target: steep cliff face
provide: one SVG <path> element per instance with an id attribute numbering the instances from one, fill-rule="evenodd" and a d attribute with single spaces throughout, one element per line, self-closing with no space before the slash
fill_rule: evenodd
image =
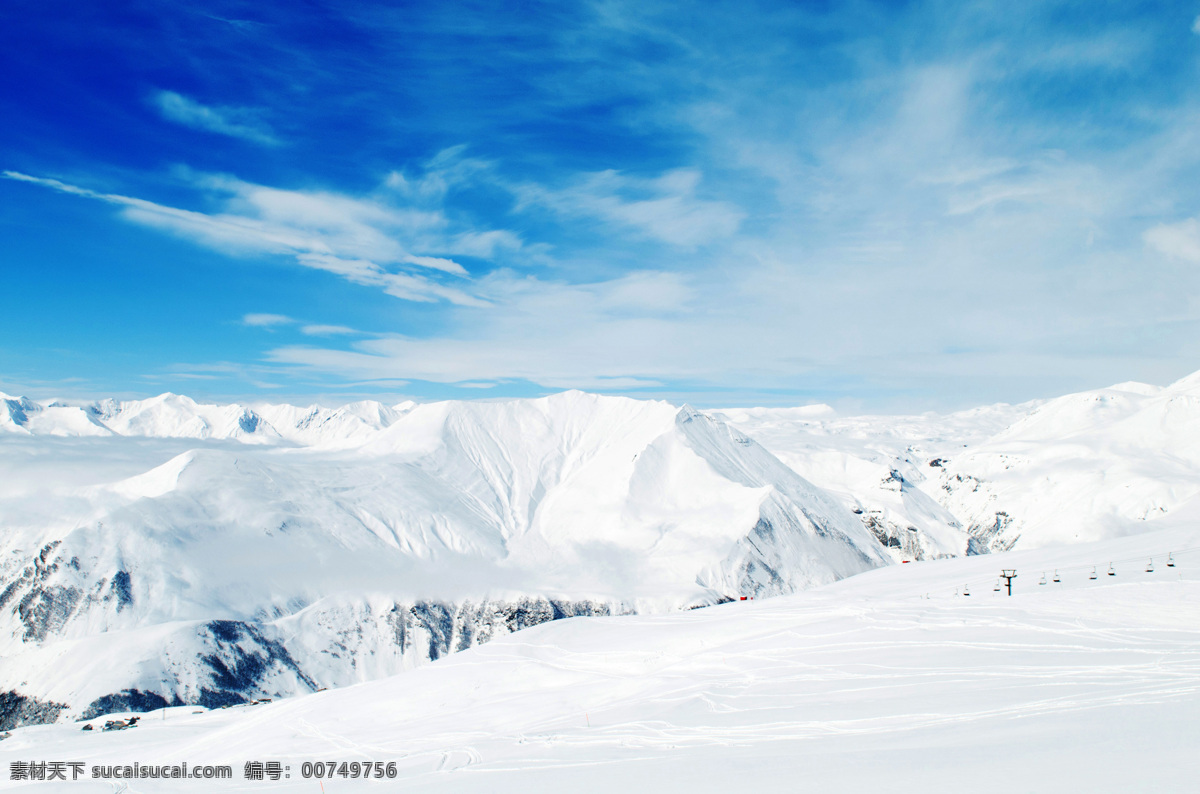
<path id="1" fill-rule="evenodd" d="M 219 425 L 225 438 L 174 448 L 113 434 L 40 450 L 73 457 L 82 443 L 120 449 L 151 464 L 141 470 L 122 459 L 116 481 L 71 475 L 76 484 L 30 482 L 0 489 L 0 503 L 14 519 L 0 542 L 0 649 L 15 662 L 0 673 L 0 689 L 63 705 L 64 716 L 113 707 L 179 703 L 219 704 L 352 683 L 396 672 L 522 627 L 578 614 L 666 611 L 750 596 L 781 594 L 848 576 L 890 561 L 877 542 L 843 504 L 809 483 L 744 434 L 692 408 L 572 392 L 544 399 L 491 403 L 446 403 L 339 415 L 357 441 L 302 448 L 264 429 L 266 408 L 254 422 L 180 398 L 95 409 L 110 428 L 159 436 L 172 428 L 200 439 Z"/>

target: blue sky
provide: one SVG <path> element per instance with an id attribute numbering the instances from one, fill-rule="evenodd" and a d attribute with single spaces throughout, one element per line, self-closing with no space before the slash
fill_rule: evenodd
<path id="1" fill-rule="evenodd" d="M 536 395 L 571 388 L 719 405 L 825 402 L 860 410 L 924 410 L 1028 399 L 1135 379 L 1165 384 L 1200 367 L 1200 3 L 909 2 L 787 3 L 146 2 L 84 3 L 43 0 L 0 7 L 0 349 L 0 390 L 37 396 L 147 395 L 169 390 L 212 399 L 474 398 Z"/>

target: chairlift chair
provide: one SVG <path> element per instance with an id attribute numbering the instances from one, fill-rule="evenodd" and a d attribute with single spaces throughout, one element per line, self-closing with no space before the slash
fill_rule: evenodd
<path id="1" fill-rule="evenodd" d="M 1000 580 L 998 579 L 997 579 L 993 592 L 1000 592 L 1001 590 Z"/>
<path id="2" fill-rule="evenodd" d="M 1167 567 L 1175 567 L 1175 563 L 1173 559 L 1173 553 L 1171 553 L 1168 558 Z"/>
<path id="3" fill-rule="evenodd" d="M 1045 572 L 1043 572 L 1043 575 L 1041 580 L 1038 585 L 1047 585 L 1047 578 Z"/>
<path id="4" fill-rule="evenodd" d="M 1061 580 L 1057 571 L 1058 570 L 1055 570 L 1055 574 L 1053 580 L 1054 583 L 1059 583 L 1062 581 Z"/>
<path id="5" fill-rule="evenodd" d="M 963 596 L 967 596 L 969 597 L 971 595 L 967 586 L 968 585 L 964 585 L 963 592 Z"/>
<path id="6" fill-rule="evenodd" d="M 1096 567 L 1094 566 L 1091 574 L 1089 577 L 1090 580 L 1095 580 L 1098 578 L 1097 573 Z"/>
<path id="7" fill-rule="evenodd" d="M 1148 573 L 1153 573 L 1154 570 L 1152 558 L 1151 558 L 1146 569 L 1147 574 Z"/>
<path id="8" fill-rule="evenodd" d="M 1115 576 L 1116 574 L 1112 564 L 1111 562 L 1108 570 L 1107 575 L 1111 576 Z"/>

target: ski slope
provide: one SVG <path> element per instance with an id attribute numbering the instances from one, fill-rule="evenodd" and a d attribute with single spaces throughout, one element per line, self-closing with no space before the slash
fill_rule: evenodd
<path id="1" fill-rule="evenodd" d="M 94 764 L 155 763 L 232 764 L 233 782 L 132 780 L 129 791 L 228 790 L 316 791 L 399 790 L 421 792 L 611 791 L 702 792 L 753 791 L 1189 791 L 1200 777 L 1200 757 L 1195 752 L 1200 713 L 1200 534 L 1191 515 L 1169 528 L 1133 537 L 1074 546 L 890 566 L 791 596 L 728 604 L 669 615 L 579 618 L 540 625 L 391 678 L 268 704 L 209 711 L 187 707 L 146 714 L 138 727 L 118 733 L 84 732 L 71 723 L 20 728 L 0 744 L 0 762 L 62 759 Z M 396 762 L 396 780 L 302 779 L 304 761 Z M 0 787 L 44 791 L 112 791 L 112 781 L 58 783 L 1 781 Z M 279 761 L 293 777 L 276 782 L 242 780 L 245 761 Z M 1001 566 L 1018 569 L 1015 596 L 998 595 L 990 588 Z M 1111 562 L 1118 575 L 1090 580 L 1091 568 Z M 1059 568 L 1058 585 L 1037 585 L 1040 572 Z"/>

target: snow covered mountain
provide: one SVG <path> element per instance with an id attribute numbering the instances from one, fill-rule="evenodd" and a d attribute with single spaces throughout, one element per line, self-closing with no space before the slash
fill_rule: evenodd
<path id="1" fill-rule="evenodd" d="M 759 441 L 800 475 L 839 498 L 896 558 L 911 560 L 932 559 L 985 551 L 969 537 L 954 512 L 939 502 L 937 492 L 928 492 L 921 487 L 935 470 L 929 464 L 979 444 L 1027 414 L 1036 404 L 1017 406 L 997 405 L 946 415 L 837 417 L 828 406 L 781 409 L 732 409 L 716 414 Z"/>
<path id="2" fill-rule="evenodd" d="M 0 651 L 11 659 L 0 673 L 0 689 L 75 716 L 121 705 L 237 702 L 256 696 L 278 696 L 378 677 L 544 620 L 577 614 L 659 611 L 800 590 L 886 564 L 890 559 L 852 513 L 738 431 L 688 407 L 570 392 L 543 399 L 492 403 L 441 403 L 384 411 L 331 413 L 315 425 L 308 413 L 279 433 L 261 414 L 236 406 L 216 409 L 176 397 L 80 409 L 111 437 L 52 443 L 26 435 L 47 430 L 60 406 L 21 410 L 26 438 L 13 437 L 12 456 L 28 455 L 31 465 L 12 462 L 0 498 L 6 518 L 0 561 Z M 70 472 L 96 461 L 96 454 L 78 457 L 78 443 L 118 445 L 124 453 L 158 465 L 111 482 Z M 355 446 L 321 433 L 318 426 L 340 421 L 365 439 Z M 306 448 L 286 442 L 299 426 L 320 442 Z M 183 449 L 160 438 L 170 433 L 209 442 Z M 367 434 L 349 418 L 382 426 Z M 143 439 L 132 453 L 124 433 Z"/>
<path id="3" fill-rule="evenodd" d="M 1154 519 L 1195 503 L 1200 493 L 1200 376 L 1199 372 L 1164 388 L 1133 382 L 1016 406 L 996 405 L 948 415 L 841 418 L 814 407 L 802 409 L 738 409 L 717 414 L 760 442 L 811 483 L 827 490 L 856 512 L 881 542 L 915 559 L 1099 540 L 1152 530 Z"/>
<path id="4" fill-rule="evenodd" d="M 1200 373 L 1165 388 L 1128 384 L 1019 406 L 996 405 L 943 416 L 839 417 L 825 407 L 700 412 L 686 406 L 569 392 L 536 400 L 324 407 L 205 405 L 177 395 L 75 406 L 0 395 L 0 714 L 0 725 L 178 703 L 218 705 L 373 680 L 532 625 L 568 616 L 652 613 L 805 590 L 899 561 L 926 560 L 1112 538 L 1153 530 L 1157 518 L 1200 510 Z"/>
<path id="5" fill-rule="evenodd" d="M 18 434 L 60 436 L 119 436 L 206 439 L 229 439 L 252 444 L 274 444 L 285 442 L 307 446 L 324 444 L 353 445 L 389 425 L 413 407 L 412 401 L 389 407 L 373 401 L 353 403 L 334 409 L 318 406 L 266 405 L 256 406 L 200 404 L 185 396 L 167 393 L 145 400 L 119 401 L 108 399 L 85 405 L 71 405 L 56 401 L 44 404 L 0 393 L 0 430 Z"/>
<path id="6" fill-rule="evenodd" d="M 1151 521 L 1195 502 L 1200 493 L 1200 376 L 1200 372 L 1163 388 L 1134 383 L 1070 395 L 1041 404 L 1005 430 L 940 462 L 936 476 L 925 483 L 923 489 L 954 514 L 977 542 L 993 549 L 1023 548 L 1097 540 L 1142 532 L 1154 527 Z"/>

